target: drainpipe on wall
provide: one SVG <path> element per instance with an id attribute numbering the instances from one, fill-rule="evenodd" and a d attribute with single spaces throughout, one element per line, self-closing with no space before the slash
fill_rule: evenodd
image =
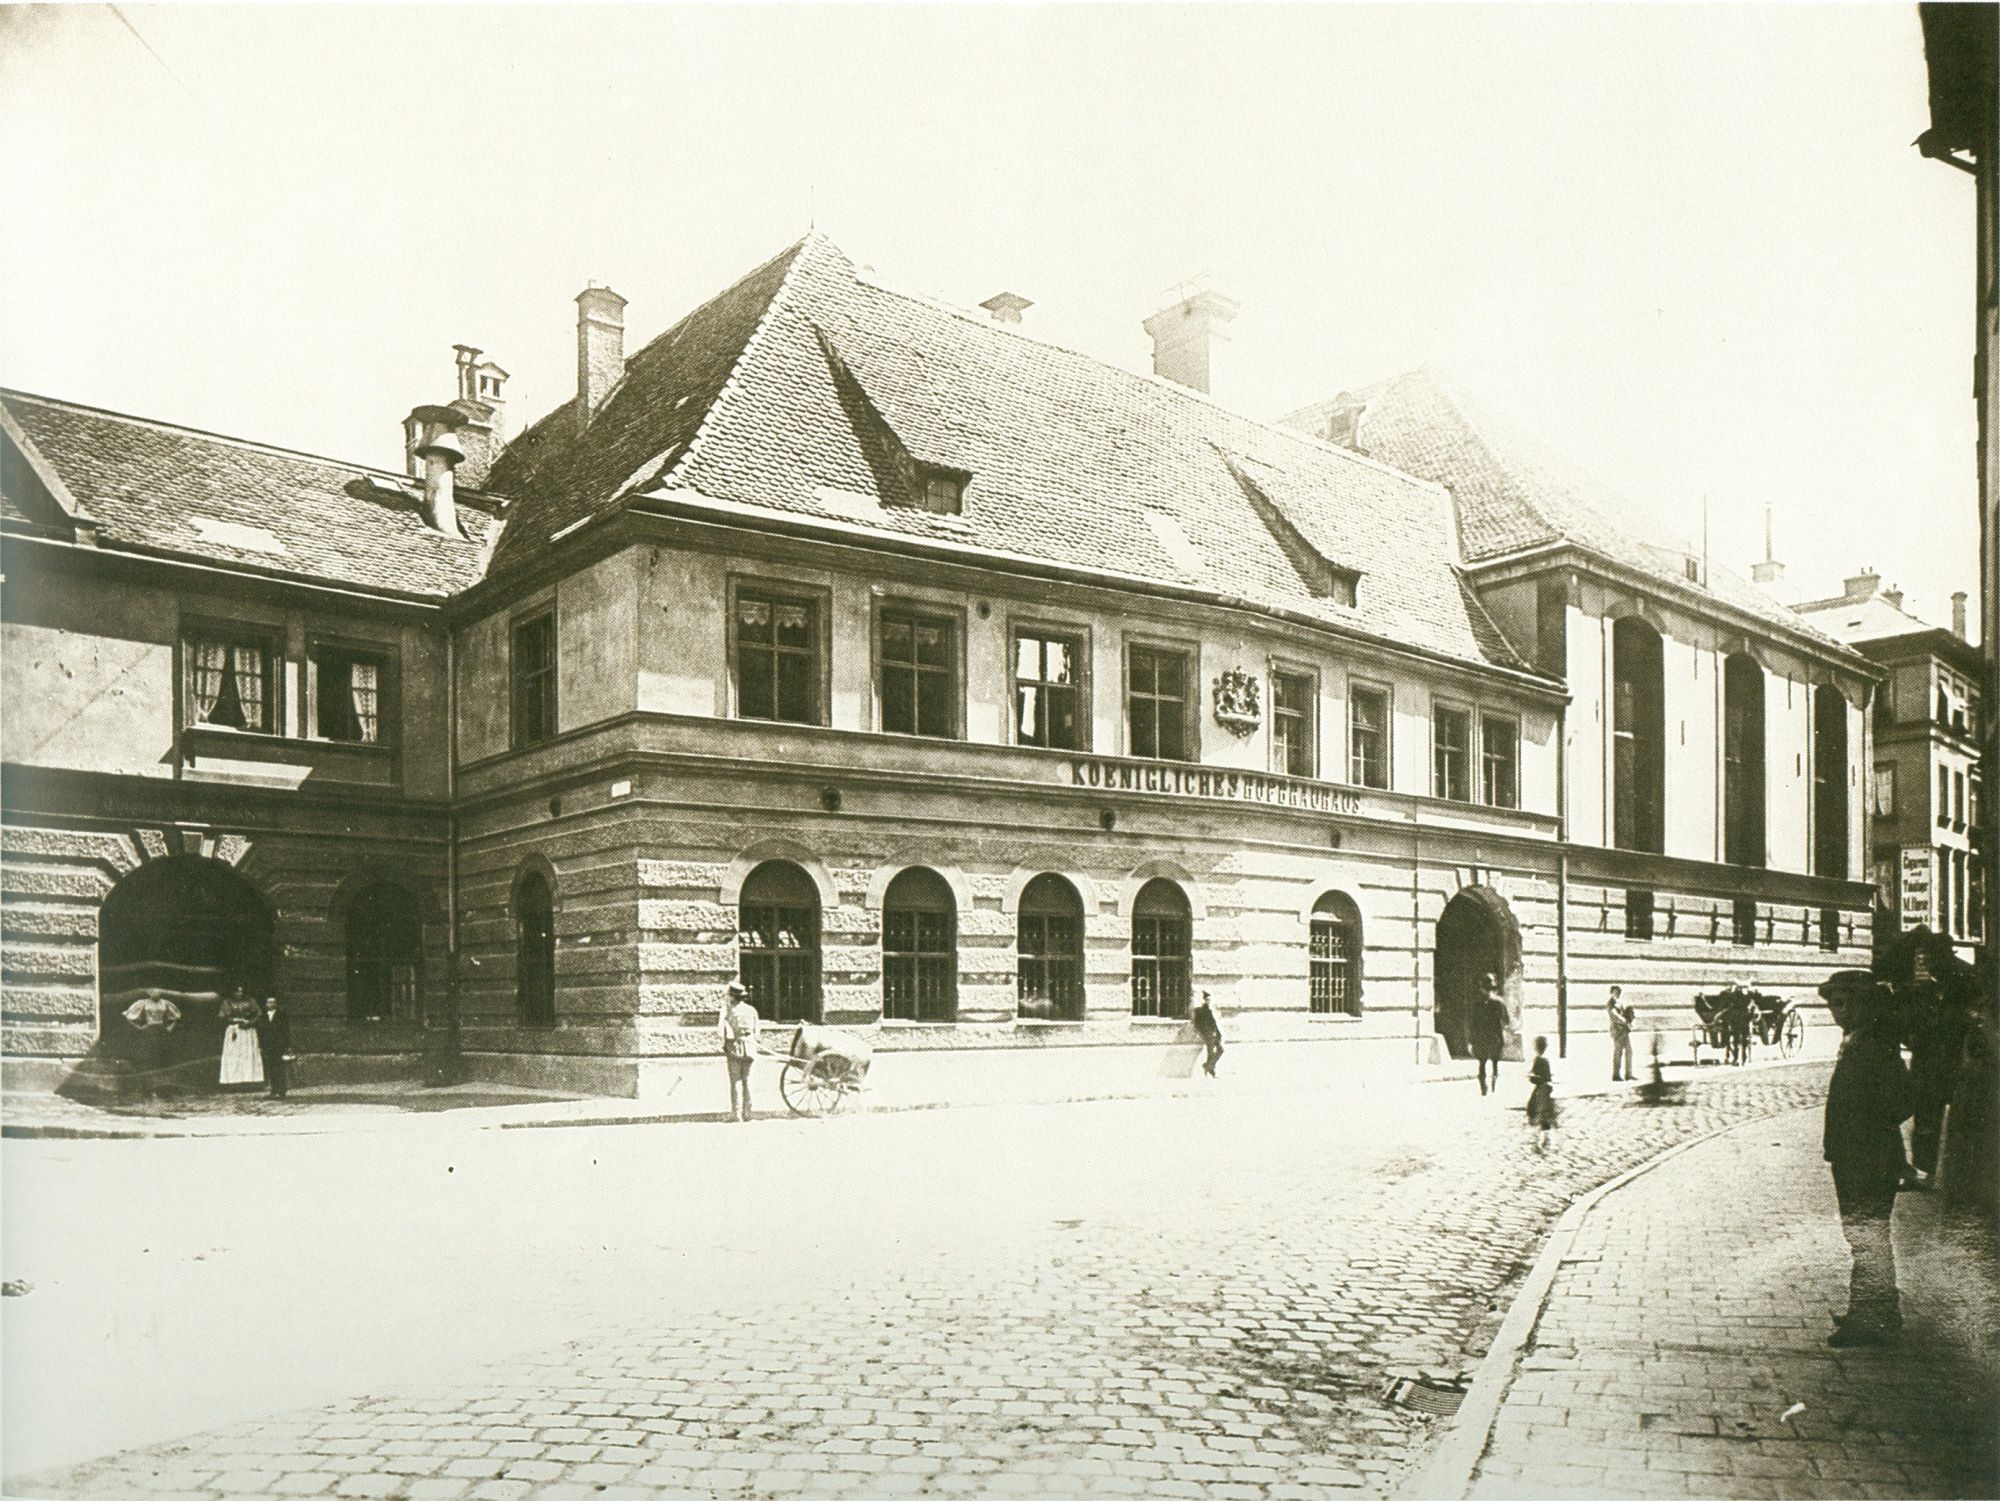
<path id="1" fill-rule="evenodd" d="M 1557 1012 L 1558 1056 L 1567 1059 L 1567 985 L 1568 981 L 1567 900 L 1568 829 L 1566 771 L 1566 704 L 1559 709 L 1556 729 L 1558 846 L 1556 936 L 1557 966 L 1556 1006 Z"/>
<path id="2" fill-rule="evenodd" d="M 445 625 L 447 744 L 445 767 L 447 815 L 447 842 L 445 854 L 445 900 L 447 951 L 444 1032 L 441 1045 L 431 1048 L 430 1075 L 434 1086 L 460 1082 L 464 1075 L 460 1050 L 459 995 L 460 948 L 457 860 L 458 816 L 456 806 L 456 766 L 458 755 L 459 690 L 456 669 L 456 631 L 448 621 Z"/>
<path id="3" fill-rule="evenodd" d="M 1415 1030 L 1413 1039 L 1414 1061 L 1419 1064 L 1425 1063 L 1421 969 L 1421 838 L 1420 812 L 1412 807 L 1411 815 L 1412 837 L 1412 943 L 1413 1015 Z"/>

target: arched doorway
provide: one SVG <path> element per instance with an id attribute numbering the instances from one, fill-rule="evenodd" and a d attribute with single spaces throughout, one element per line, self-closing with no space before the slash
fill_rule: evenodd
<path id="1" fill-rule="evenodd" d="M 1072 885 L 1059 875 L 1043 872 L 1028 882 L 1020 896 L 1017 926 L 1017 1014 L 1024 1020 L 1082 1020 L 1084 1012 L 1084 914 L 1081 899 Z"/>
<path id="2" fill-rule="evenodd" d="M 821 1022 L 820 896 L 810 876 L 797 865 L 784 861 L 768 861 L 757 866 L 744 881 L 739 898 L 739 963 L 741 980 L 755 1008 L 767 1022 Z"/>
<path id="3" fill-rule="evenodd" d="M 98 954 L 100 1047 L 106 1056 L 137 1064 L 143 1051 L 147 1067 L 165 1075 L 155 1082 L 215 1085 L 221 1047 L 220 1001 L 240 985 L 256 996 L 271 992 L 274 978 L 273 918 L 255 888 L 229 865 L 199 856 L 170 856 L 141 866 L 116 883 L 101 909 Z M 123 1014 L 136 1000 L 155 991 L 173 1004 L 181 1020 L 146 1048 Z"/>
<path id="4" fill-rule="evenodd" d="M 1483 992 L 1486 975 L 1498 977 L 1510 1013 L 1505 1057 L 1519 1059 L 1519 987 L 1521 963 L 1518 926 L 1504 900 L 1488 887 L 1475 886 L 1462 889 L 1446 906 L 1437 923 L 1434 959 L 1434 1028 L 1454 1058 L 1470 1057 L 1467 1025 L 1473 1000 Z"/>

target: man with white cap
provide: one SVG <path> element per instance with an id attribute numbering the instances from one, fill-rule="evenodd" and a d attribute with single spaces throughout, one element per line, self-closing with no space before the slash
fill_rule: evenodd
<path id="1" fill-rule="evenodd" d="M 756 1048 L 761 1018 L 741 983 L 733 981 L 728 984 L 725 997 L 718 1016 L 718 1033 L 729 1074 L 731 1114 L 738 1121 L 749 1121 L 751 1114 L 749 1075 Z"/>
<path id="2" fill-rule="evenodd" d="M 1852 1256 L 1849 1304 L 1828 1344 L 1839 1347 L 1879 1344 L 1890 1339 L 1902 1328 L 1890 1225 L 1898 1186 L 1905 1164 L 1900 1124 L 1914 1113 L 1913 1092 L 1888 1013 L 1888 993 L 1866 970 L 1838 970 L 1818 987 L 1844 1036 L 1826 1098 L 1823 1151 L 1831 1168 L 1842 1229 Z"/>

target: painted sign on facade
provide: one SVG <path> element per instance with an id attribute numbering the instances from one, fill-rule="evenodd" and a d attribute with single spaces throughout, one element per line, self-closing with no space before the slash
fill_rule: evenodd
<path id="1" fill-rule="evenodd" d="M 1252 803 L 1326 813 L 1357 815 L 1363 810 L 1360 797 L 1353 793 L 1321 784 L 1274 776 L 1155 763 L 1135 763 L 1093 758 L 1077 758 L 1068 763 L 1074 786 L 1105 790 L 1134 791 Z"/>
<path id="2" fill-rule="evenodd" d="M 1904 847 L 1900 853 L 1899 906 L 1901 928 L 1933 927 L 1933 851 L 1927 847 Z"/>

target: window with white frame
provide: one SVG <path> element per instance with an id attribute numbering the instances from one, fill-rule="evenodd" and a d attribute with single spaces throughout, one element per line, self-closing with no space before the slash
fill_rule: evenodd
<path id="1" fill-rule="evenodd" d="M 1468 710 L 1437 702 L 1433 707 L 1434 795 L 1447 800 L 1470 801 L 1471 714 Z"/>
<path id="2" fill-rule="evenodd" d="M 1520 728 L 1518 721 L 1505 715 L 1485 714 L 1481 716 L 1480 746 L 1481 750 L 1481 799 L 1489 806 L 1511 808 L 1519 807 L 1519 762 Z"/>
<path id="3" fill-rule="evenodd" d="M 1274 668 L 1272 674 L 1272 761 L 1275 770 L 1294 777 L 1313 777 L 1317 775 L 1316 717 L 1317 677 L 1309 671 Z"/>
<path id="4" fill-rule="evenodd" d="M 1390 785 L 1389 764 L 1390 740 L 1390 695 L 1387 687 L 1352 681 L 1349 691 L 1349 782 L 1362 787 L 1386 788 Z"/>

